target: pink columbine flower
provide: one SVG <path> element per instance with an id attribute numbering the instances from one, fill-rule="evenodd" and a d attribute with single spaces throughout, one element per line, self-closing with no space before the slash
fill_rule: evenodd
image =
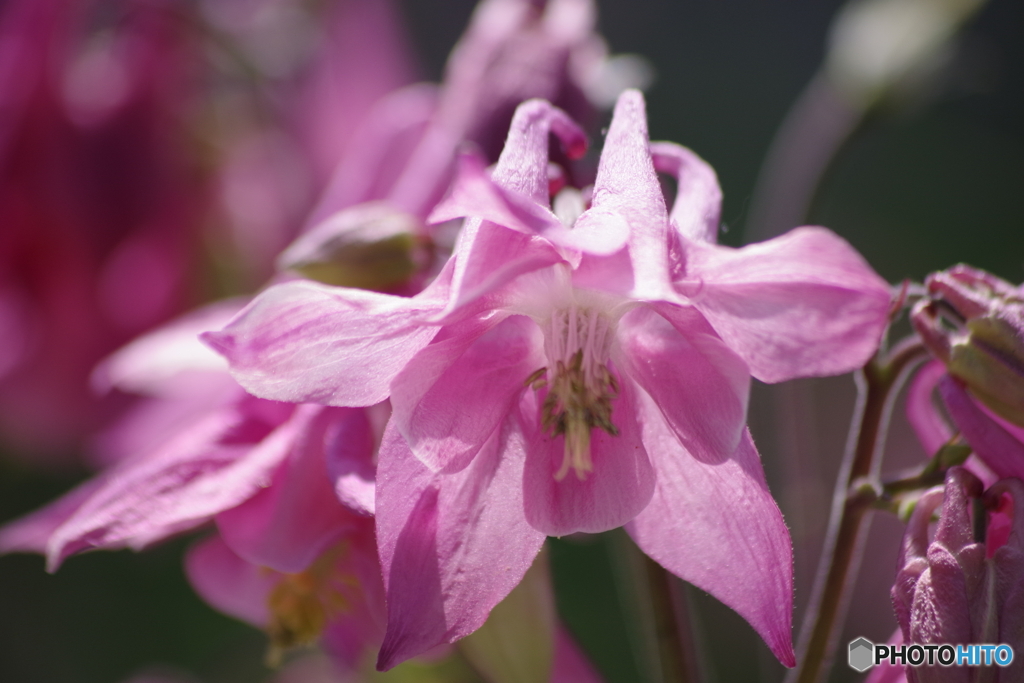
<path id="1" fill-rule="evenodd" d="M 907 527 L 891 597 L 905 643 L 936 644 L 980 643 L 1009 644 L 1018 652 L 1023 645 L 1020 637 L 1024 631 L 1024 592 L 1021 588 L 1024 575 L 1024 531 L 1021 512 L 1024 501 L 1024 486 L 1019 479 L 1002 479 L 982 494 L 982 483 L 965 469 L 956 466 L 948 471 L 944 489 L 931 490 L 918 502 Z M 1024 665 L 1016 661 L 1008 669 L 994 666 L 973 669 L 935 666 L 907 667 L 906 673 L 909 683 L 957 681 L 1018 681 Z M 986 540 L 975 541 L 969 502 L 979 497 L 985 502 L 988 522 Z M 929 541 L 928 526 L 933 513 L 941 505 L 942 510 L 934 538 Z"/>
<path id="2" fill-rule="evenodd" d="M 100 401 L 89 391 L 88 376 L 96 362 L 138 333 L 182 311 L 192 284 L 191 253 L 198 245 L 198 219 L 204 208 L 204 188 L 188 155 L 183 113 L 195 99 L 194 65 L 186 23 L 167 4 L 124 0 L 112 8 L 78 0 L 13 0 L 0 8 L 0 307 L 0 431 L 8 444 L 38 457 L 66 457 L 115 407 Z"/>
<path id="3" fill-rule="evenodd" d="M 794 664 L 790 633 L 792 581 L 790 537 L 769 491 L 745 421 L 750 376 L 766 381 L 845 372 L 862 365 L 877 347 L 891 301 L 888 287 L 847 243 L 822 228 L 802 228 L 772 241 L 736 250 L 715 245 L 720 196 L 713 170 L 691 152 L 671 143 L 649 143 L 642 95 L 632 90 L 620 97 L 606 140 L 589 209 L 579 193 L 549 198 L 548 135 L 554 132 L 570 155 L 581 154 L 586 140 L 567 115 L 541 100 L 519 107 L 501 157 L 491 177 L 473 157 L 466 159 L 449 199 L 433 213 L 436 220 L 469 215 L 453 257 L 428 289 L 409 299 L 303 282 L 286 283 L 266 290 L 221 332 L 205 334 L 205 340 L 229 359 L 235 377 L 258 397 L 346 406 L 368 405 L 390 396 L 394 411 L 379 452 L 377 530 L 388 600 L 388 631 L 378 664 L 384 669 L 442 642 L 451 642 L 473 631 L 520 579 L 548 535 L 603 531 L 623 525 L 645 552 L 675 574 L 714 594 L 748 620 L 784 664 Z M 676 202 L 668 211 L 656 174 L 659 169 L 679 178 Z"/>

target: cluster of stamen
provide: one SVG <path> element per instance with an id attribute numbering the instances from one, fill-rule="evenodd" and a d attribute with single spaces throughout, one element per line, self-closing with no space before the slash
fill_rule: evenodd
<path id="1" fill-rule="evenodd" d="M 618 395 L 619 387 L 616 379 L 607 366 L 606 361 L 610 339 L 610 325 L 605 315 L 574 306 L 553 314 L 545 331 L 545 348 L 549 363 L 526 379 L 526 385 L 536 390 L 548 389 L 541 408 L 542 428 L 553 436 L 564 435 L 564 456 L 554 479 L 561 481 L 572 467 L 581 481 L 593 468 L 590 448 L 591 430 L 597 426 L 614 437 L 620 433 L 611 420 L 612 402 Z"/>
<path id="2" fill-rule="evenodd" d="M 299 573 L 284 574 L 267 598 L 270 618 L 267 628 L 270 643 L 267 655 L 267 664 L 273 668 L 279 665 L 285 652 L 294 648 L 312 645 L 318 640 L 329 620 L 348 610 L 350 605 L 345 593 L 357 585 L 355 578 L 338 573 L 337 562 L 346 551 L 344 544 L 339 544 L 322 555 L 307 569 Z"/>

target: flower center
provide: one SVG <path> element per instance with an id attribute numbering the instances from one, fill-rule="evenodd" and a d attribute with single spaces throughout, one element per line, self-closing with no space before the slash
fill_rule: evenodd
<path id="1" fill-rule="evenodd" d="M 340 544 L 328 550 L 302 572 L 281 575 L 281 579 L 268 595 L 267 602 L 270 613 L 270 619 L 267 629 L 270 645 L 267 655 L 267 664 L 273 668 L 279 665 L 285 652 L 290 649 L 314 644 L 319 638 L 329 620 L 348 610 L 351 605 L 345 593 L 357 585 L 355 578 L 338 573 L 337 563 L 346 551 L 346 544 Z"/>
<path id="2" fill-rule="evenodd" d="M 606 365 L 611 337 L 611 323 L 605 315 L 587 308 L 572 306 L 555 312 L 550 318 L 545 329 L 545 350 L 549 364 L 529 377 L 526 384 L 536 390 L 548 388 L 542 406 L 542 427 L 553 436 L 564 435 L 564 456 L 555 479 L 561 481 L 572 467 L 578 479 L 583 480 L 593 468 L 590 449 L 591 430 L 597 426 L 615 437 L 619 432 L 611 420 L 612 402 L 619 393 L 618 382 Z"/>

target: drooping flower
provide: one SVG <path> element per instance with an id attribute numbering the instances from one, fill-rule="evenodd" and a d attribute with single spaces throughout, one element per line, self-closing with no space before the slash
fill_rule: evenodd
<path id="1" fill-rule="evenodd" d="M 1021 507 L 1024 503 L 1024 486 L 1019 479 L 1002 479 L 983 493 L 981 482 L 962 467 L 953 467 L 947 473 L 945 489 L 934 489 L 921 498 L 912 515 L 904 538 L 892 600 L 905 644 L 966 644 L 977 643 L 1008 644 L 1017 652 L 1023 645 L 1024 617 L 1024 527 L 1021 522 Z M 1018 681 L 1024 663 L 1016 661 L 1006 668 L 996 666 L 973 668 L 933 666 L 907 667 L 906 673 L 909 683 L 957 681 Z M 986 539 L 975 539 L 970 502 L 980 498 L 984 501 L 988 520 Z M 941 504 L 942 510 L 934 539 L 928 539 L 928 525 L 933 513 Z"/>
<path id="2" fill-rule="evenodd" d="M 821 228 L 804 228 L 769 242 L 737 250 L 715 246 L 720 196 L 713 171 L 689 150 L 667 143 L 648 143 L 642 96 L 632 91 L 621 96 L 607 137 L 589 209 L 563 212 L 564 222 L 550 209 L 547 149 L 550 130 L 572 155 L 583 151 L 584 136 L 565 114 L 540 100 L 521 104 L 492 178 L 470 157 L 449 199 L 433 213 L 436 221 L 469 214 L 453 257 L 428 289 L 409 299 L 303 282 L 272 286 L 221 331 L 204 339 L 229 359 L 235 377 L 258 397 L 346 406 L 368 405 L 390 396 L 394 411 L 381 447 L 378 476 L 378 539 L 388 595 L 389 624 L 379 663 L 384 669 L 441 642 L 451 642 L 473 631 L 521 577 L 547 535 L 604 531 L 624 524 L 642 549 L 671 571 L 719 597 L 748 620 L 785 664 L 794 663 L 790 637 L 791 565 L 789 535 L 767 489 L 757 454 L 744 423 L 750 375 L 766 381 L 843 372 L 862 365 L 877 346 L 889 309 L 889 289 L 845 242 Z M 679 176 L 679 193 L 669 213 L 656 176 L 656 168 Z"/>

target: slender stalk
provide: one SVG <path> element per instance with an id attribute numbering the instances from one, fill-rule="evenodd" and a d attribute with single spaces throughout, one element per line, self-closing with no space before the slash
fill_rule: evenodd
<path id="1" fill-rule="evenodd" d="M 644 557 L 648 578 L 648 586 L 653 609 L 654 633 L 660 656 L 662 677 L 665 682 L 698 683 L 701 679 L 688 606 L 679 580 L 651 559 Z"/>
<path id="2" fill-rule="evenodd" d="M 882 351 L 857 374 L 858 397 L 846 450 L 838 477 L 821 561 L 797 647 L 797 665 L 786 678 L 787 683 L 815 683 L 824 679 L 829 669 L 849 599 L 849 588 L 854 583 L 867 530 L 866 519 L 876 496 L 877 486 L 856 484 L 877 479 L 881 453 L 895 396 L 912 366 L 924 356 L 924 349 L 915 338 L 883 356 Z"/>
<path id="3" fill-rule="evenodd" d="M 654 683 L 698 683 L 702 680 L 688 610 L 679 580 L 640 551 L 623 530 L 614 531 L 611 545 L 617 585 L 629 620 L 631 643 L 642 680 Z"/>

